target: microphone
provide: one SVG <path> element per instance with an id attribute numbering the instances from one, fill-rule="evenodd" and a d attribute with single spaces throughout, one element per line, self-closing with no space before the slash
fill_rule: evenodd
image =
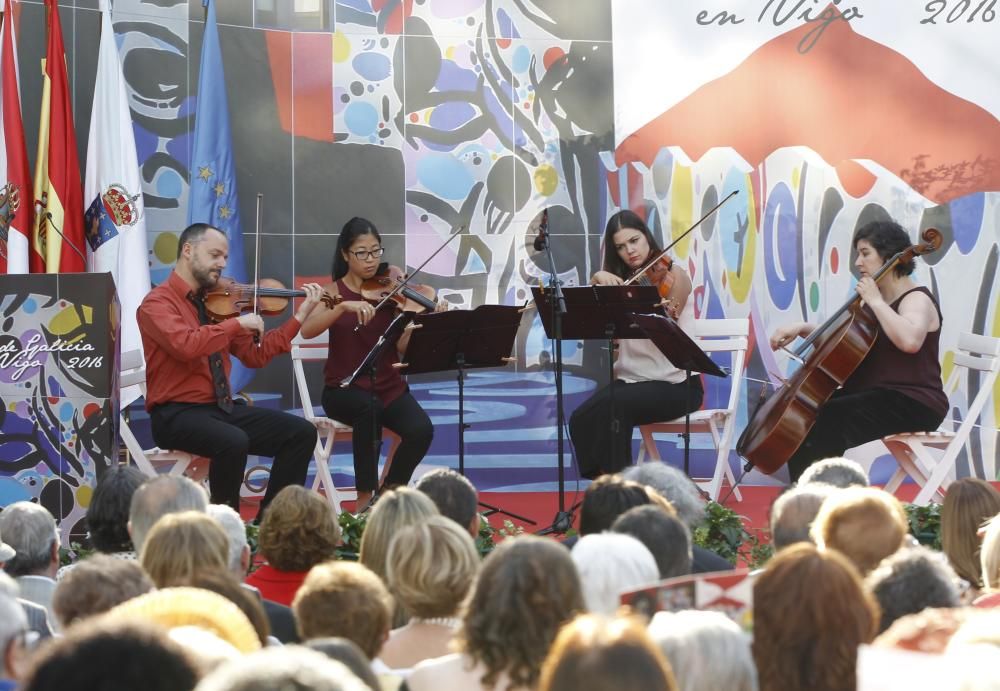
<path id="1" fill-rule="evenodd" d="M 538 231 L 533 243 L 533 246 L 536 251 L 540 251 L 544 250 L 546 244 L 548 232 L 547 228 L 548 222 L 548 209 L 547 207 L 543 210 L 541 220 L 539 224 Z"/>
<path id="2" fill-rule="evenodd" d="M 41 216 L 47 221 L 47 225 L 50 227 L 64 240 L 67 245 L 71 247 L 82 260 L 86 271 L 87 261 L 85 254 L 56 226 L 51 212 L 46 209 L 48 196 L 46 192 L 42 192 L 41 199 L 35 201 L 35 210 L 36 216 Z"/>

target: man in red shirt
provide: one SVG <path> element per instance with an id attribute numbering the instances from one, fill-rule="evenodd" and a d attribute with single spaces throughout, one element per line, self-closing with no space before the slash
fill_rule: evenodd
<path id="1" fill-rule="evenodd" d="M 180 236 L 177 264 L 166 281 L 149 292 L 136 312 L 145 352 L 147 383 L 146 408 L 150 413 L 153 438 L 159 447 L 185 451 L 210 458 L 209 480 L 212 503 L 226 504 L 239 511 L 240 487 L 243 480 L 248 453 L 274 457 L 270 478 L 261 506 L 261 513 L 280 489 L 291 484 L 304 484 L 317 436 L 313 425 L 301 417 L 233 401 L 229 387 L 230 352 L 250 367 L 264 367 L 274 356 L 290 351 L 291 341 L 310 312 L 322 298 L 322 288 L 314 282 L 303 286 L 306 296 L 293 317 L 278 328 L 265 333 L 263 319 L 254 313 L 210 323 L 204 307 L 204 292 L 216 285 L 228 260 L 228 239 L 221 230 L 199 222 L 186 228 Z"/>

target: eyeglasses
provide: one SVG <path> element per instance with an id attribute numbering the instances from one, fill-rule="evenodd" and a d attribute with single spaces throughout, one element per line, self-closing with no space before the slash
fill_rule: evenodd
<path id="1" fill-rule="evenodd" d="M 356 257 L 360 261 L 364 261 L 370 258 L 380 258 L 384 252 L 384 248 L 379 248 L 374 250 L 364 250 L 350 251 L 349 253 Z"/>

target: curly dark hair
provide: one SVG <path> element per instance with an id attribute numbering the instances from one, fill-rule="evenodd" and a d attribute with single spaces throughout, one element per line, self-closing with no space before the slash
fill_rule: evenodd
<path id="1" fill-rule="evenodd" d="M 561 626 L 585 609 L 578 573 L 567 548 L 553 541 L 532 536 L 520 536 L 503 541 L 486 559 L 470 600 L 457 641 L 460 647 L 472 660 L 483 665 L 486 671 L 481 680 L 484 686 L 493 687 L 501 674 L 506 673 L 512 687 L 535 687 L 539 679 L 541 665 Z"/>
<path id="2" fill-rule="evenodd" d="M 101 552 L 109 553 L 130 551 L 134 548 L 127 528 L 132 497 L 135 492 L 148 478 L 140 471 L 132 466 L 113 465 L 104 472 L 93 493 L 86 515 L 86 520 L 90 539 L 94 548 Z"/>
<path id="3" fill-rule="evenodd" d="M 880 615 L 878 604 L 864 588 L 857 570 L 847 559 L 835 550 L 819 550 L 811 544 L 799 543 L 782 550 L 758 577 L 753 587 L 754 625 L 753 657 L 757 666 L 761 691 L 808 689 L 818 691 L 853 691 L 856 687 L 856 659 L 859 645 L 873 640 Z"/>
<path id="4" fill-rule="evenodd" d="M 340 533 L 337 518 L 328 502 L 319 495 L 298 485 L 292 485 L 281 490 L 271 503 L 260 526 L 259 547 L 261 553 L 272 567 L 281 571 L 307 571 L 314 565 L 333 558 L 340 539 Z"/>
<path id="5" fill-rule="evenodd" d="M 867 223 L 855 232 L 852 242 L 852 254 L 856 254 L 858 241 L 865 240 L 874 249 L 884 264 L 888 260 L 897 253 L 904 250 L 913 244 L 908 234 L 899 223 L 889 220 L 878 220 Z M 900 277 L 912 274 L 915 269 L 915 261 L 912 257 L 909 261 L 897 263 L 893 270 L 895 275 Z M 855 257 L 852 255 L 852 266 Z"/>

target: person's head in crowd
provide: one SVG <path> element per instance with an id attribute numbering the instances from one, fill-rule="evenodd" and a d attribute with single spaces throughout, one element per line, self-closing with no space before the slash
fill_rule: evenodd
<path id="1" fill-rule="evenodd" d="M 835 549 L 849 558 L 863 575 L 872 570 L 881 560 L 897 551 L 905 543 L 908 533 L 908 521 L 903 507 L 893 495 L 878 489 L 854 487 L 837 491 L 823 502 L 811 529 L 811 536 L 818 547 L 826 549 Z"/>
<path id="2" fill-rule="evenodd" d="M 336 515 L 328 502 L 318 494 L 298 485 L 290 485 L 279 492 L 271 503 L 260 525 L 259 540 L 259 551 L 273 569 L 288 572 L 304 572 L 318 564 L 335 557 L 340 534 Z"/>
<path id="3" fill-rule="evenodd" d="M 390 542 L 397 532 L 404 527 L 414 525 L 433 515 L 439 515 L 437 508 L 431 499 L 424 493 L 410 488 L 401 487 L 386 492 L 380 497 L 371 512 L 365 527 L 360 546 L 359 561 L 384 580 L 386 576 L 386 560 Z"/>
<path id="4" fill-rule="evenodd" d="M 141 621 L 153 623 L 168 629 L 191 626 L 200 627 L 214 634 L 244 654 L 261 649 L 261 639 L 253 624 L 238 606 L 224 596 L 202 588 L 181 586 L 154 590 L 124 602 L 110 610 L 103 618 L 111 620 Z"/>
<path id="5" fill-rule="evenodd" d="M 479 534 L 478 497 L 476 489 L 466 477 L 448 468 L 441 468 L 426 474 L 417 482 L 416 489 L 427 495 L 434 503 L 442 515 L 456 522 L 474 538 Z"/>
<path id="6" fill-rule="evenodd" d="M 777 497 L 771 508 L 770 525 L 772 544 L 776 551 L 799 542 L 812 542 L 810 529 L 824 501 L 837 490 L 833 486 L 820 483 L 793 486 Z"/>
<path id="7" fill-rule="evenodd" d="M 9 505 L 0 512 L 0 533 L 5 541 L 17 553 L 5 562 L 4 568 L 9 575 L 16 578 L 23 576 L 44 576 L 53 579 L 59 565 L 59 553 L 60 541 L 55 520 L 49 511 L 39 504 L 26 501 L 20 501 Z"/>
<path id="8" fill-rule="evenodd" d="M 309 640 L 303 644 L 306 648 L 322 653 L 328 658 L 344 664 L 353 674 L 373 691 L 377 691 L 381 688 L 379 681 L 372 668 L 370 661 L 358 645 L 349 639 L 342 637 L 326 637 Z"/>
<path id="9" fill-rule="evenodd" d="M 623 478 L 654 489 L 671 503 L 681 521 L 691 529 L 701 524 L 706 517 L 706 503 L 697 486 L 684 472 L 661 461 L 652 461 L 630 466 L 622 472 Z"/>
<path id="10" fill-rule="evenodd" d="M 580 511 L 579 531 L 581 536 L 602 532 L 610 529 L 615 520 L 623 513 L 631 508 L 652 503 L 645 486 L 633 481 L 626 481 L 618 474 L 606 474 L 594 480 L 584 493 Z"/>
<path id="11" fill-rule="evenodd" d="M 27 659 L 27 637 L 29 633 L 26 615 L 22 606 L 15 595 L 5 591 L 0 591 L 0 679 L 7 679 L 18 680 L 23 674 Z M 8 586 L 15 594 L 17 590 L 16 584 L 0 570 L 0 579 L 7 579 L 11 581 Z"/>
<path id="12" fill-rule="evenodd" d="M 249 568 L 251 552 L 246 533 L 246 527 L 238 513 L 231 506 L 219 504 L 209 504 L 208 509 L 208 516 L 216 520 L 227 536 L 228 548 L 228 569 L 240 579 L 245 577 Z"/>
<path id="13" fill-rule="evenodd" d="M 206 512 L 208 503 L 208 496 L 204 488 L 186 477 L 170 475 L 161 475 L 144 483 L 134 491 L 130 504 L 128 529 L 137 553 L 141 555 L 146 536 L 157 521 L 165 515 L 187 511 Z"/>
<path id="14" fill-rule="evenodd" d="M 895 621 L 902 616 L 918 612 L 930 607 L 957 607 L 960 603 L 959 579 L 942 554 L 920 546 L 902 548 L 886 558 L 866 577 L 865 585 L 878 601 L 881 611 L 881 618 L 878 632 L 882 633 Z"/>
<path id="15" fill-rule="evenodd" d="M 314 691 L 371 691 L 368 686 L 350 671 L 345 665 L 318 652 L 299 645 L 292 645 L 279 648 L 271 648 L 225 663 L 205 677 L 197 686 L 197 691 Z"/>
<path id="16" fill-rule="evenodd" d="M 661 579 L 691 574 L 692 554 L 691 536 L 687 526 L 678 518 L 668 514 L 656 506 L 648 505 L 631 508 L 616 519 L 611 528 L 612 532 L 626 534 L 636 538 L 648 549 L 655 559 Z"/>
<path id="17" fill-rule="evenodd" d="M 554 541 L 532 536 L 519 536 L 505 540 L 487 556 L 467 607 L 459 637 L 459 649 L 483 670 L 482 685 L 493 686 L 503 674 L 513 687 L 536 687 L 543 660 L 562 625 L 585 609 L 579 576 L 567 549 Z"/>
<path id="18" fill-rule="evenodd" d="M 953 482 L 948 487 L 941 510 L 941 540 L 942 548 L 952 566 L 959 575 L 977 589 L 983 587 L 980 554 L 981 545 L 977 531 L 988 520 L 1000 512 L 1000 493 L 988 482 L 975 478 L 964 478 Z"/>
<path id="19" fill-rule="evenodd" d="M 750 638 L 730 618 L 719 612 L 694 610 L 675 612 L 656 612 L 648 627 L 649 633 L 666 657 L 673 671 L 679 691 L 757 691 L 757 675 L 750 647 Z"/>
<path id="20" fill-rule="evenodd" d="M 146 481 L 147 477 L 135 467 L 115 464 L 106 470 L 96 485 L 86 513 L 86 525 L 92 545 L 98 552 L 109 553 L 129 552 L 135 550 L 128 529 L 129 516 L 132 498 L 137 489 Z"/>
<path id="21" fill-rule="evenodd" d="M 759 686 L 762 691 L 776 691 L 854 689 L 857 649 L 860 644 L 870 642 L 874 636 L 879 618 L 878 606 L 871 594 L 865 591 L 857 569 L 849 560 L 835 550 L 821 550 L 810 544 L 801 543 L 788 547 L 777 554 L 757 578 L 753 587 L 754 627 L 753 655 L 758 671 Z"/>
<path id="22" fill-rule="evenodd" d="M 429 516 L 424 522 L 402 528 L 390 542 L 387 558 L 387 586 L 397 602 L 410 616 L 426 619 L 454 616 L 471 588 L 481 563 L 477 549 L 470 535 L 455 522 L 443 516 Z"/>
<path id="23" fill-rule="evenodd" d="M 1000 513 L 987 522 L 983 535 L 980 558 L 981 572 L 981 577 L 984 589 L 993 592 L 1000 591 Z"/>
<path id="24" fill-rule="evenodd" d="M 292 604 L 299 636 L 303 641 L 332 636 L 342 636 L 355 642 L 371 660 L 377 656 L 390 630 L 393 602 L 391 596 L 380 578 L 363 565 L 352 562 L 328 562 L 313 567 L 297 592 Z"/>
<path id="25" fill-rule="evenodd" d="M 542 667 L 539 691 L 616 691 L 620 689 L 641 689 L 645 691 L 674 691 L 678 688 L 668 662 L 657 648 L 641 621 L 627 617 L 610 620 L 595 615 L 580 615 L 561 629 Z"/>
<path id="26" fill-rule="evenodd" d="M 178 644 L 169 639 L 164 629 L 146 622 L 101 619 L 73 628 L 42 650 L 35 659 L 22 688 L 26 691 L 52 691 L 58 689 L 72 689 L 76 691 L 105 691 L 109 689 L 141 689 L 145 691 L 190 691 L 198 682 L 199 672 L 195 663 Z"/>
<path id="27" fill-rule="evenodd" d="M 861 465 L 855 461 L 842 457 L 832 457 L 814 462 L 803 473 L 797 482 L 798 486 L 816 483 L 821 483 L 842 489 L 852 487 L 868 487 L 870 483 L 867 475 Z"/>
<path id="28" fill-rule="evenodd" d="M 610 615 L 615 613 L 619 607 L 621 592 L 656 582 L 659 578 L 659 570 L 652 554 L 638 539 L 626 534 L 606 532 L 585 535 L 574 545 L 571 555 L 580 577 L 587 610 L 592 613 Z"/>
<path id="29" fill-rule="evenodd" d="M 268 638 L 270 634 L 270 626 L 266 613 L 259 597 L 249 590 L 243 587 L 231 571 L 218 569 L 200 569 L 179 585 L 202 589 L 215 593 L 225 598 L 237 606 L 247 618 L 253 627 L 262 646 L 268 645 Z"/>
<path id="30" fill-rule="evenodd" d="M 217 522 L 205 514 L 194 511 L 167 514 L 155 524 L 146 537 L 140 559 L 141 564 L 158 588 L 162 588 L 185 584 L 198 570 L 209 569 L 225 570 L 228 566 L 228 539 Z"/>
<path id="31" fill-rule="evenodd" d="M 104 613 L 122 602 L 150 591 L 154 588 L 154 584 L 143 568 L 135 561 L 113 557 L 106 554 L 95 554 L 80 561 L 59 582 L 53 594 L 53 609 L 60 627 L 64 629 L 78 620 Z"/>

